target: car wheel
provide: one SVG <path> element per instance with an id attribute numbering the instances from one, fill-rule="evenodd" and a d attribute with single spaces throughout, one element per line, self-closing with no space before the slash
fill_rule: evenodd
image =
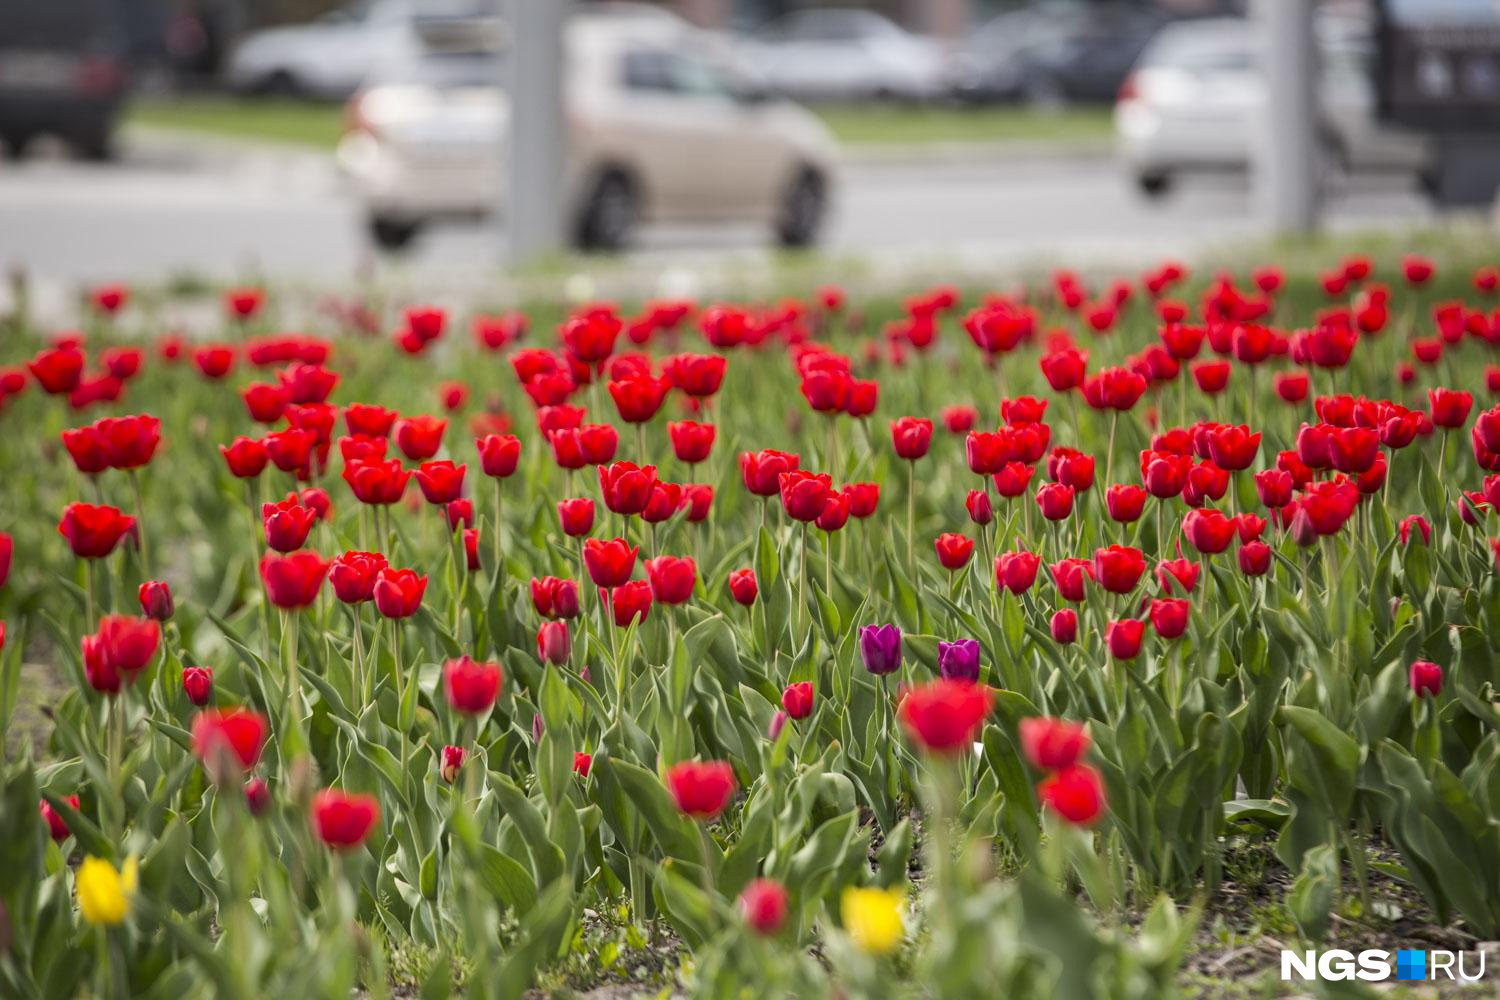
<path id="1" fill-rule="evenodd" d="M 303 96 L 305 89 L 297 77 L 291 71 L 280 69 L 272 72 L 261 79 L 252 89 L 254 93 L 264 96 L 293 97 Z"/>
<path id="2" fill-rule="evenodd" d="M 107 125 L 76 133 L 72 138 L 71 143 L 76 153 L 83 159 L 94 162 L 108 162 L 114 159 L 117 151 L 115 146 L 112 128 Z"/>
<path id="3" fill-rule="evenodd" d="M 639 216 L 639 197 L 635 187 L 628 177 L 619 171 L 612 170 L 602 173 L 585 202 L 577 227 L 576 242 L 582 249 L 612 251 L 624 248 L 628 243 Z"/>
<path id="4" fill-rule="evenodd" d="M 1137 175 L 1135 179 L 1136 186 L 1140 193 L 1149 199 L 1156 200 L 1161 199 L 1169 193 L 1173 183 L 1173 179 L 1169 173 L 1157 171 Z"/>
<path id="5" fill-rule="evenodd" d="M 815 242 L 824 220 L 827 199 L 826 184 L 821 174 L 811 169 L 803 169 L 789 186 L 782 200 L 776 224 L 776 234 L 779 244 L 788 247 L 805 247 Z"/>
<path id="6" fill-rule="evenodd" d="M 368 224 L 370 236 L 381 249 L 392 252 L 401 251 L 409 246 L 421 228 L 421 222 L 378 215 L 370 218 Z"/>

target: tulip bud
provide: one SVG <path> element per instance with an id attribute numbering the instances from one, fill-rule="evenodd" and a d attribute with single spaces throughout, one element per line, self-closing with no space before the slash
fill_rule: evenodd
<path id="1" fill-rule="evenodd" d="M 468 752 L 465 748 L 449 745 L 444 747 L 441 754 L 440 775 L 444 782 L 451 784 L 456 780 L 458 773 L 467 759 Z"/>
<path id="2" fill-rule="evenodd" d="M 798 720 L 806 718 L 812 714 L 815 699 L 813 684 L 809 680 L 791 684 L 786 687 L 781 698 L 783 708 L 790 717 Z"/>
<path id="3" fill-rule="evenodd" d="M 202 667 L 188 667 L 183 670 L 182 680 L 184 692 L 193 706 L 202 707 L 208 704 L 212 695 L 213 673 L 210 668 Z"/>
<path id="4" fill-rule="evenodd" d="M 545 663 L 560 665 L 567 663 L 571 650 L 571 640 L 567 622 L 562 620 L 553 620 L 542 623 L 538 630 L 537 645 L 539 658 Z"/>
<path id="5" fill-rule="evenodd" d="M 592 763 L 592 755 L 587 752 L 575 752 L 572 770 L 576 774 L 583 778 L 588 778 Z"/>
<path id="6" fill-rule="evenodd" d="M 783 710 L 777 710 L 772 717 L 767 729 L 767 736 L 770 741 L 775 742 L 780 736 L 790 718 L 787 712 Z"/>
<path id="7" fill-rule="evenodd" d="M 757 933 L 767 936 L 776 934 L 785 923 L 789 909 L 789 899 L 787 891 L 781 884 L 769 879 L 756 879 L 746 885 L 739 897 L 739 907 L 746 924 Z"/>
<path id="8" fill-rule="evenodd" d="M 540 743 L 545 730 L 545 724 L 541 713 L 534 713 L 532 724 L 532 732 L 534 743 Z"/>
<path id="9" fill-rule="evenodd" d="M 1419 660 L 1413 662 L 1410 668 L 1410 684 L 1414 695 L 1419 699 L 1428 696 L 1436 697 L 1441 691 L 1443 683 L 1443 670 L 1441 666 L 1431 661 Z"/>
<path id="10" fill-rule="evenodd" d="M 171 618 L 174 613 L 174 601 L 169 585 L 163 581 L 148 581 L 141 584 L 138 590 L 138 597 L 144 616 L 163 622 Z"/>
<path id="11" fill-rule="evenodd" d="M 1078 617 L 1076 611 L 1070 608 L 1063 608 L 1054 613 L 1050 621 L 1051 634 L 1054 641 L 1062 645 L 1070 644 L 1076 641 L 1078 626 Z"/>
<path id="12" fill-rule="evenodd" d="M 734 570 L 729 576 L 729 586 L 733 599 L 739 604 L 747 607 L 753 605 L 758 595 L 758 584 L 754 569 L 749 568 Z"/>
<path id="13" fill-rule="evenodd" d="M 967 496 L 966 506 L 970 519 L 974 524 L 982 526 L 990 524 L 993 519 L 993 511 L 988 492 L 984 490 L 970 490 Z"/>
<path id="14" fill-rule="evenodd" d="M 262 778 L 257 777 L 250 780 L 243 786 L 247 805 L 252 816 L 261 816 L 271 803 L 271 796 L 267 782 Z"/>

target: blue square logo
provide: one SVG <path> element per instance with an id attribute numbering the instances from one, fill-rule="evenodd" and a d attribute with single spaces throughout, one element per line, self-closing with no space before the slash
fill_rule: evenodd
<path id="1" fill-rule="evenodd" d="M 1417 950 L 1398 950 L 1396 967 L 1398 980 L 1425 980 L 1425 951 Z"/>

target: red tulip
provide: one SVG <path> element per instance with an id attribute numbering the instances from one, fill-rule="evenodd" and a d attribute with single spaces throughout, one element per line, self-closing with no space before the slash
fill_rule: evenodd
<path id="1" fill-rule="evenodd" d="M 439 775 L 445 783 L 452 784 L 457 778 L 468 756 L 468 751 L 462 747 L 447 745 L 442 750 L 439 769 Z"/>
<path id="2" fill-rule="evenodd" d="M 1003 497 L 1009 499 L 1020 496 L 1026 492 L 1034 474 L 1034 467 L 1019 461 L 1008 461 L 993 476 L 993 481 L 998 494 Z"/>
<path id="3" fill-rule="evenodd" d="M 633 462 L 621 461 L 608 466 L 599 466 L 599 478 L 605 506 L 614 513 L 625 515 L 641 514 L 646 508 L 657 482 L 656 466 L 639 467 Z"/>
<path id="4" fill-rule="evenodd" d="M 1191 367 L 1192 376 L 1200 391 L 1209 395 L 1217 394 L 1225 389 L 1228 383 L 1232 367 L 1229 362 L 1220 360 L 1195 362 Z"/>
<path id="5" fill-rule="evenodd" d="M 825 474 L 816 474 L 800 470 L 793 470 L 781 474 L 779 482 L 780 495 L 785 512 L 794 519 L 806 523 L 817 520 L 822 513 L 832 491 L 831 478 Z"/>
<path id="6" fill-rule="evenodd" d="M 1183 521 L 1183 532 L 1191 544 L 1200 552 L 1207 554 L 1216 554 L 1225 551 L 1234 539 L 1236 532 L 1235 522 L 1218 511 L 1210 509 L 1196 509 L 1188 512 Z"/>
<path id="7" fill-rule="evenodd" d="M 946 430 L 953 434 L 967 434 L 973 427 L 978 417 L 977 411 L 974 407 L 966 405 L 956 405 L 944 408 L 940 413 L 940 418 Z"/>
<path id="8" fill-rule="evenodd" d="M 910 461 L 915 461 L 925 456 L 929 450 L 933 427 L 932 420 L 907 416 L 891 422 L 891 432 L 894 448 L 898 457 Z"/>
<path id="9" fill-rule="evenodd" d="M 1078 617 L 1076 611 L 1070 608 L 1058 609 L 1051 617 L 1049 624 L 1051 635 L 1054 641 L 1061 645 L 1071 644 L 1076 640 L 1078 627 Z"/>
<path id="10" fill-rule="evenodd" d="M 44 391 L 51 395 L 66 395 L 78 387 L 82 376 L 85 359 L 82 351 L 74 347 L 43 350 L 27 363 L 27 367 Z"/>
<path id="11" fill-rule="evenodd" d="M 973 552 L 975 544 L 973 540 L 961 534 L 945 533 L 939 535 L 935 541 L 935 548 L 940 563 L 946 570 L 955 571 L 967 564 Z"/>
<path id="12" fill-rule="evenodd" d="M 378 572 L 373 590 L 373 600 L 380 615 L 389 619 L 403 619 L 414 615 L 420 607 L 428 581 L 428 576 L 419 576 L 414 569 L 396 569 L 387 567 Z"/>
<path id="13" fill-rule="evenodd" d="M 139 586 L 137 596 L 144 615 L 148 618 L 163 622 L 169 620 L 174 614 L 174 601 L 169 585 L 164 581 L 146 581 Z M 4 583 L 5 574 L 8 569 L 9 555 L 4 544 L 9 538 L 0 538 L 0 586 Z"/>
<path id="14" fill-rule="evenodd" d="M 1248 468 L 1254 461 L 1259 448 L 1262 436 L 1260 432 L 1251 433 L 1247 426 L 1219 425 L 1207 433 L 1210 456 L 1215 465 L 1227 470 L 1236 471 Z"/>
<path id="15" fill-rule="evenodd" d="M 461 496 L 467 465 L 458 465 L 448 460 L 423 462 L 413 474 L 417 480 L 424 496 L 430 505 L 449 504 Z"/>
<path id="16" fill-rule="evenodd" d="M 1147 384 L 1144 377 L 1127 369 L 1117 367 L 1106 369 L 1086 380 L 1083 384 L 1084 397 L 1089 406 L 1097 410 L 1108 409 L 1126 411 L 1132 409 L 1146 390 Z"/>
<path id="17" fill-rule="evenodd" d="M 262 289 L 251 287 L 241 288 L 231 289 L 224 294 L 224 303 L 226 310 L 232 317 L 240 319 L 249 319 L 260 309 L 264 296 Z"/>
<path id="18" fill-rule="evenodd" d="M 815 696 L 813 685 L 809 680 L 788 685 L 783 691 L 781 701 L 783 708 L 792 719 L 797 720 L 805 719 L 811 715 L 814 707 Z"/>
<path id="19" fill-rule="evenodd" d="M 1411 689 L 1414 695 L 1419 698 L 1438 696 L 1441 692 L 1443 683 L 1443 671 L 1441 666 L 1431 661 L 1417 660 L 1411 664 L 1409 675 Z"/>
<path id="20" fill-rule="evenodd" d="M 652 601 L 652 588 L 648 581 L 627 581 L 610 591 L 611 607 L 613 619 L 617 627 L 624 628 L 633 623 L 644 624 L 648 616 Z"/>
<path id="21" fill-rule="evenodd" d="M 910 739 L 925 750 L 940 754 L 968 752 L 991 709 L 993 695 L 989 688 L 981 684 L 940 679 L 908 690 L 900 704 L 898 715 Z"/>
<path id="22" fill-rule="evenodd" d="M 280 471 L 302 474 L 309 470 L 313 449 L 317 442 L 317 435 L 314 431 L 298 428 L 291 428 L 268 434 L 261 440 L 271 461 Z M 344 472 L 347 478 L 348 470 Z"/>
<path id="23" fill-rule="evenodd" d="M 194 350 L 193 361 L 203 376 L 211 380 L 218 380 L 226 376 L 233 367 L 235 356 L 232 348 L 221 345 L 208 345 Z"/>
<path id="24" fill-rule="evenodd" d="M 311 605 L 316 598 L 324 577 L 328 571 L 328 564 L 315 551 L 303 550 L 284 555 L 267 553 L 260 562 L 259 571 L 270 602 L 276 607 L 288 610 L 297 610 Z"/>
<path id="25" fill-rule="evenodd" d="M 557 506 L 561 528 L 565 534 L 571 537 L 581 537 L 586 535 L 592 530 L 595 513 L 595 506 L 593 500 L 588 498 L 575 498 L 557 502 Z"/>
<path id="26" fill-rule="evenodd" d="M 669 422 L 668 427 L 669 436 L 676 458 L 688 464 L 697 464 L 708 458 L 715 440 L 716 430 L 712 424 L 700 423 L 689 420 L 678 422 Z"/>
<path id="27" fill-rule="evenodd" d="M 39 808 L 40 814 L 47 826 L 50 838 L 58 843 L 70 836 L 71 832 L 62 816 L 52 807 L 50 803 L 42 799 Z M 65 797 L 65 801 L 76 810 L 80 808 L 80 797 L 75 794 Z"/>
<path id="28" fill-rule="evenodd" d="M 644 565 L 648 578 L 652 597 L 658 604 L 675 605 L 684 603 L 691 598 L 696 579 L 696 565 L 691 557 L 662 556 L 645 561 Z"/>
<path id="29" fill-rule="evenodd" d="M 629 580 L 633 571 L 639 547 L 631 547 L 622 539 L 617 538 L 607 541 L 592 538 L 585 541 L 583 551 L 585 566 L 594 585 L 601 588 L 613 589 L 621 586 Z"/>
<path id="30" fill-rule="evenodd" d="M 744 568 L 732 571 L 729 575 L 728 582 L 731 595 L 735 602 L 743 606 L 748 607 L 754 604 L 758 595 L 758 584 L 754 569 L 749 568 Z"/>
<path id="31" fill-rule="evenodd" d="M 346 425 L 351 435 L 374 437 L 383 439 L 389 437 L 395 422 L 399 416 L 398 412 L 376 405 L 360 403 L 353 403 L 344 408 L 343 414 Z"/>
<path id="32" fill-rule="evenodd" d="M 208 709 L 200 712 L 194 717 L 192 725 L 192 748 L 215 781 L 240 780 L 257 765 L 268 731 L 268 721 L 258 713 L 247 709 L 233 708 L 224 710 Z"/>
<path id="33" fill-rule="evenodd" d="M 668 767 L 665 776 L 665 783 L 673 798 L 679 811 L 688 817 L 702 821 L 713 820 L 723 811 L 734 791 L 736 783 L 731 764 L 721 761 L 684 761 Z"/>
<path id="34" fill-rule="evenodd" d="M 713 395 L 719 391 L 727 365 L 727 359 L 720 355 L 680 354 L 669 358 L 664 362 L 663 371 L 671 384 L 690 397 L 705 398 Z"/>
<path id="35" fill-rule="evenodd" d="M 1191 606 L 1187 599 L 1179 598 L 1158 598 L 1152 600 L 1149 609 L 1149 617 L 1153 628 L 1163 639 L 1176 639 L 1183 635 L 1187 628 Z"/>
<path id="36" fill-rule="evenodd" d="M 136 518 L 124 514 L 115 507 L 74 502 L 65 509 L 57 530 L 67 539 L 74 555 L 83 558 L 103 558 L 111 554 L 123 536 L 136 530 Z"/>
<path id="37" fill-rule="evenodd" d="M 1310 387 L 1310 380 L 1306 372 L 1297 371 L 1286 373 L 1278 373 L 1274 380 L 1274 388 L 1279 397 L 1285 402 L 1294 404 L 1306 400 Z"/>
<path id="38" fill-rule="evenodd" d="M 1094 485 L 1095 471 L 1095 462 L 1094 457 L 1070 448 L 1059 447 L 1052 450 L 1048 463 L 1048 475 L 1054 481 L 1071 487 L 1075 493 L 1085 492 Z"/>
<path id="39" fill-rule="evenodd" d="M 1086 377 L 1088 353 L 1070 349 L 1050 352 L 1040 358 L 1040 368 L 1050 387 L 1056 392 L 1065 392 L 1083 385 Z"/>
<path id="40" fill-rule="evenodd" d="M 873 516 L 878 506 L 880 494 L 879 483 L 851 483 L 844 488 L 843 495 L 847 499 L 850 516 L 861 520 Z"/>
<path id="41" fill-rule="evenodd" d="M 972 523 L 981 526 L 988 525 L 993 519 L 993 510 L 987 490 L 970 490 L 967 495 L 965 505 Z"/>
<path id="42" fill-rule="evenodd" d="M 325 845 L 336 850 L 352 850 L 362 844 L 380 818 L 379 800 L 372 795 L 345 792 L 334 789 L 326 789 L 314 794 L 311 804 L 313 826 L 318 837 Z"/>
<path id="43" fill-rule="evenodd" d="M 502 670 L 498 663 L 477 661 L 467 655 L 459 658 L 447 660 L 443 666 L 444 692 L 449 705 L 454 711 L 469 715 L 481 715 L 490 710 L 495 703 L 503 680 Z"/>
<path id="44" fill-rule="evenodd" d="M 1473 397 L 1469 392 L 1438 388 L 1428 389 L 1428 394 L 1432 423 L 1441 428 L 1455 428 L 1466 424 L 1473 402 Z"/>
<path id="45" fill-rule="evenodd" d="M 660 409 L 669 386 L 665 380 L 647 376 L 635 376 L 624 380 L 611 381 L 608 385 L 608 390 L 615 403 L 621 419 L 627 423 L 640 424 L 650 421 Z"/>
<path id="46" fill-rule="evenodd" d="M 779 882 L 759 877 L 748 883 L 740 893 L 738 904 L 742 918 L 751 929 L 762 936 L 771 936 L 777 934 L 785 924 L 789 913 L 789 896 L 787 891 Z"/>
<path id="47" fill-rule="evenodd" d="M 0 587 L 4 586 L 8 580 L 12 566 L 13 554 L 13 537 L 8 533 L 0 531 Z"/>
<path id="48" fill-rule="evenodd" d="M 1402 258 L 1402 267 L 1404 276 L 1408 283 L 1414 286 L 1419 286 L 1424 284 L 1433 276 L 1435 268 L 1431 260 L 1416 254 L 1408 254 Z"/>
<path id="49" fill-rule="evenodd" d="M 475 443 L 481 459 L 481 467 L 485 475 L 494 478 L 501 479 L 510 477 L 516 470 L 521 450 L 521 444 L 518 438 L 512 435 L 490 434 L 476 439 Z"/>
<path id="50" fill-rule="evenodd" d="M 1039 487 L 1036 494 L 1036 501 L 1044 517 L 1050 521 L 1064 520 L 1072 513 L 1074 497 L 1073 487 L 1060 483 L 1047 483 Z"/>
<path id="51" fill-rule="evenodd" d="M 1420 515 L 1412 514 L 1401 520 L 1399 524 L 1399 535 L 1402 546 L 1409 545 L 1414 530 L 1419 536 L 1423 544 L 1431 544 L 1432 527 L 1426 518 Z"/>
<path id="52" fill-rule="evenodd" d="M 1099 819 L 1107 809 L 1102 777 L 1096 770 L 1086 765 L 1076 764 L 1058 771 L 1044 779 L 1037 787 L 1038 797 L 1047 809 L 1074 825 L 1090 825 Z"/>
<path id="53" fill-rule="evenodd" d="M 190 703 L 197 707 L 205 707 L 209 702 L 212 695 L 213 672 L 210 668 L 195 666 L 184 668 L 182 676 L 182 684 L 184 692 Z"/>
<path id="54" fill-rule="evenodd" d="M 572 768 L 573 772 L 586 779 L 589 775 L 592 763 L 592 755 L 587 752 L 575 752 Z"/>
<path id="55" fill-rule="evenodd" d="M 1110 519 L 1120 523 L 1133 523 L 1142 516 L 1147 493 L 1142 487 L 1134 485 L 1116 484 L 1109 487 L 1106 493 L 1106 506 Z"/>
<path id="56" fill-rule="evenodd" d="M 1264 575 L 1269 570 L 1272 556 L 1272 551 L 1269 545 L 1261 541 L 1256 540 L 1242 544 L 1238 553 L 1238 560 L 1240 569 L 1243 574 L 1251 577 Z"/>
<path id="57" fill-rule="evenodd" d="M 1005 434 L 998 432 L 970 431 L 965 440 L 966 458 L 970 471 L 980 476 L 998 474 L 1012 458 L 1010 444 Z"/>
<path id="58" fill-rule="evenodd" d="M 1080 762 L 1089 749 L 1091 742 L 1086 726 L 1057 718 L 1043 717 L 1031 717 L 1020 720 L 1019 733 L 1022 751 L 1033 766 L 1041 770 L 1054 771 L 1069 768 Z"/>
<path id="59" fill-rule="evenodd" d="M 1085 580 L 1093 578 L 1093 562 L 1079 558 L 1068 558 L 1052 564 L 1049 568 L 1059 593 L 1065 600 L 1075 603 L 1083 601 L 1086 595 Z"/>
<path id="60" fill-rule="evenodd" d="M 1020 595 L 1030 589 L 1034 583 L 1041 561 L 1040 555 L 1022 550 L 1000 554 L 995 561 L 995 575 L 997 587 L 1003 588 L 1016 595 Z"/>
<path id="61" fill-rule="evenodd" d="M 1106 643 L 1114 659 L 1127 660 L 1134 659 L 1139 653 L 1144 633 L 1145 622 L 1137 619 L 1122 618 L 1110 622 L 1106 629 Z"/>
<path id="62" fill-rule="evenodd" d="M 409 461 L 423 461 L 432 457 L 441 447 L 443 435 L 447 426 L 447 420 L 429 415 L 420 415 L 399 420 L 394 426 L 395 442 Z"/>
<path id="63" fill-rule="evenodd" d="M 161 632 L 159 624 L 156 620 L 120 615 L 107 615 L 101 618 L 96 633 L 83 637 L 81 643 L 86 672 L 91 685 L 102 692 L 113 693 L 119 690 L 122 682 L 133 684 L 138 676 L 153 660 L 160 644 Z"/>
<path id="64" fill-rule="evenodd" d="M 110 457 L 103 440 L 96 426 L 90 425 L 82 427 L 62 430 L 61 440 L 78 472 L 88 475 L 95 475 L 111 467 Z"/>
<path id="65" fill-rule="evenodd" d="M 743 481 L 748 491 L 757 496 L 768 497 L 778 495 L 780 488 L 780 475 L 799 468 L 800 460 L 799 455 L 769 449 L 759 452 L 745 452 L 740 455 L 740 464 Z"/>
<path id="66" fill-rule="evenodd" d="M 342 475 L 355 497 L 363 503 L 371 505 L 391 505 L 400 502 L 412 473 L 404 470 L 399 458 L 385 461 L 355 461 L 346 463 Z"/>
<path id="67" fill-rule="evenodd" d="M 378 552 L 348 551 L 332 559 L 329 567 L 328 578 L 339 601 L 348 604 L 357 604 L 367 602 L 373 599 L 375 583 L 380 573 L 389 566 L 386 557 Z"/>
<path id="68" fill-rule="evenodd" d="M 542 622 L 538 629 L 537 638 L 538 657 L 542 662 L 557 665 L 567 664 L 571 651 L 571 638 L 567 621 L 553 620 Z"/>
<path id="69" fill-rule="evenodd" d="M 651 524 L 663 523 L 678 513 L 684 506 L 683 488 L 680 484 L 658 481 L 653 486 L 648 500 L 640 515 L 643 520 Z"/>
<path id="70" fill-rule="evenodd" d="M 317 512 L 301 505 L 296 494 L 292 494 L 278 503 L 262 505 L 263 528 L 268 546 L 275 551 L 285 553 L 299 549 L 305 544 L 311 529 L 317 518 Z"/>
<path id="71" fill-rule="evenodd" d="M 1195 562 L 1180 558 L 1173 560 L 1164 560 L 1158 564 L 1156 572 L 1158 583 L 1162 590 L 1170 593 L 1177 589 L 1188 595 L 1194 591 L 1201 571 L 1201 566 Z"/>
<path id="72" fill-rule="evenodd" d="M 538 614 L 546 618 L 572 619 L 579 614 L 580 608 L 578 585 L 575 581 L 548 576 L 541 579 L 532 579 L 530 587 L 534 607 Z"/>
<path id="73" fill-rule="evenodd" d="M 1139 549 L 1120 545 L 1111 545 L 1096 550 L 1092 565 L 1092 577 L 1107 591 L 1118 594 L 1128 593 L 1133 590 L 1146 570 L 1145 557 Z"/>

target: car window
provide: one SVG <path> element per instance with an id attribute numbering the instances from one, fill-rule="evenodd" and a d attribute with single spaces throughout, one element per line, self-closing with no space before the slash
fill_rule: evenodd
<path id="1" fill-rule="evenodd" d="M 690 54 L 656 49 L 638 49 L 626 52 L 623 64 L 624 85 L 628 90 L 675 94 L 683 96 L 726 96 L 731 91 L 726 74 L 718 67 L 705 60 Z"/>

